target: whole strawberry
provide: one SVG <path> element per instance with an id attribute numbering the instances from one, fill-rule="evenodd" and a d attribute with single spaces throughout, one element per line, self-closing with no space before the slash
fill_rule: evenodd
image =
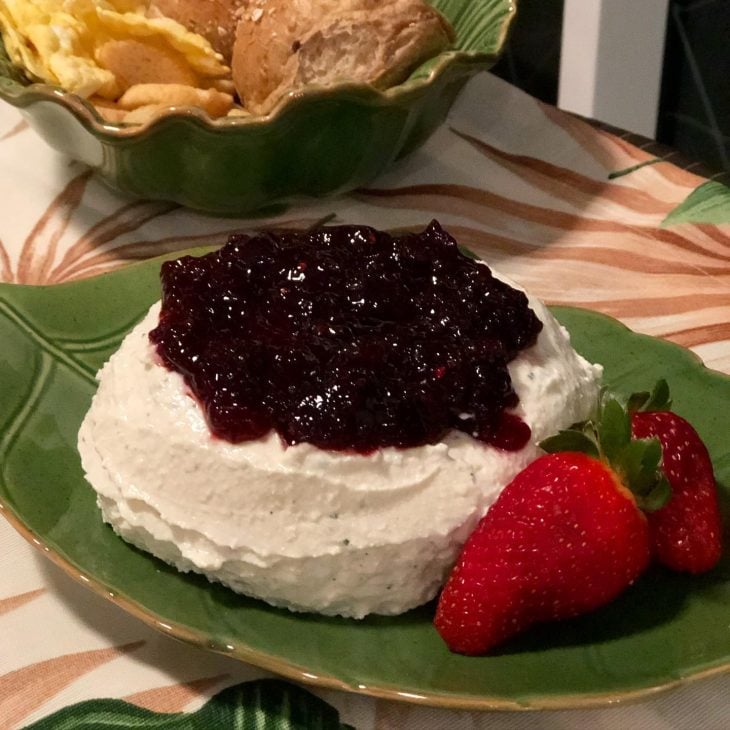
<path id="1" fill-rule="evenodd" d="M 634 497 L 605 463 L 583 453 L 563 452 L 542 456 L 521 472 L 504 490 L 468 540 L 440 598 L 435 618 L 435 627 L 452 651 L 473 655 L 480 654 L 536 623 L 578 616 L 611 601 L 636 580 L 650 560 L 647 519 L 637 507 Z"/>
<path id="2" fill-rule="evenodd" d="M 595 420 L 583 422 L 540 443 L 547 453 L 522 471 L 505 489 L 469 538 L 440 598 L 435 620 L 436 628 L 453 651 L 469 654 L 483 654 L 500 642 L 538 622 L 569 618 L 592 610 L 614 599 L 640 575 L 650 561 L 649 528 L 643 512 L 663 507 L 670 495 L 670 486 L 659 469 L 662 448 L 658 439 L 632 439 L 630 413 L 613 397 L 603 397 Z"/>
<path id="3" fill-rule="evenodd" d="M 637 394 L 630 399 L 632 434 L 639 439 L 658 438 L 662 447 L 662 469 L 671 487 L 671 497 L 665 506 L 648 515 L 651 546 L 656 560 L 675 570 L 696 573 L 707 571 L 716 565 L 721 555 L 721 522 L 715 477 L 708 452 L 700 437 L 689 422 L 669 410 L 668 388 L 662 380 L 652 394 Z"/>

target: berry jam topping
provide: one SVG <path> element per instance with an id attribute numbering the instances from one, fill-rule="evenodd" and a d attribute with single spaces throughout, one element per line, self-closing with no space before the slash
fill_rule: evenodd
<path id="1" fill-rule="evenodd" d="M 453 239 L 435 221 L 422 233 L 393 237 L 365 226 L 340 226 L 311 231 L 232 236 L 221 250 L 199 258 L 185 257 L 162 266 L 163 299 L 159 325 L 149 335 L 166 367 L 180 373 L 201 405 L 214 436 L 235 443 L 260 438 L 274 429 L 289 444 L 308 442 L 321 448 L 367 453 L 384 446 L 409 447 L 437 442 L 454 428 L 505 450 L 519 450 L 531 436 L 528 425 L 504 410 L 518 405 L 506 365 L 523 349 L 533 345 L 542 327 L 523 293 L 494 278 L 487 266 L 462 255 Z"/>

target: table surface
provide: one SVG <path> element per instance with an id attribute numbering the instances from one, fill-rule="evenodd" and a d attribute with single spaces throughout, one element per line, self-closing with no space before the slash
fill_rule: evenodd
<path id="1" fill-rule="evenodd" d="M 209 218 L 163 203 L 133 201 L 108 190 L 90 171 L 44 147 L 13 108 L 0 107 L 0 281 L 48 285 L 95 275 L 138 260 L 202 243 L 222 243 L 229 232 L 278 225 L 307 226 L 335 212 L 337 222 L 366 222 L 382 228 L 418 228 L 436 216 L 466 246 L 550 303 L 589 307 L 620 319 L 634 330 L 667 339 L 693 350 L 712 368 L 730 374 L 730 212 L 705 179 L 625 140 L 538 102 L 489 74 L 475 78 L 457 103 L 448 120 L 427 145 L 364 190 L 347 197 L 293 208 L 278 218 L 251 221 Z M 0 519 L 0 728 L 19 728 L 77 702 L 111 696 L 160 712 L 192 711 L 225 686 L 267 675 L 253 667 L 179 643 L 149 628 L 67 577 Z M 582 728 L 590 721 L 596 728 L 639 727 L 643 730 L 727 726 L 730 674 L 697 682 L 642 702 L 605 709 L 542 712 L 537 714 L 475 713 L 439 710 L 314 689 L 358 730 L 397 728 Z"/>

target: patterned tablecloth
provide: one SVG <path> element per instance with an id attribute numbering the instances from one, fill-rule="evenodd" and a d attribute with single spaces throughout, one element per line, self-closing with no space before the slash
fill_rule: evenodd
<path id="1" fill-rule="evenodd" d="M 694 350 L 710 367 L 730 374 L 730 194 L 721 184 L 711 182 L 614 136 L 536 101 L 486 73 L 473 81 L 444 125 L 427 146 L 379 179 L 371 188 L 345 198 L 292 209 L 278 219 L 256 220 L 256 228 L 274 225 L 307 226 L 335 212 L 337 221 L 369 223 L 392 229 L 419 228 L 436 216 L 468 247 L 549 302 L 585 306 L 614 316 L 638 331 L 666 338 Z M 263 672 L 230 659 L 187 646 L 154 631 L 70 579 L 0 520 L 0 728 L 20 728 L 85 699 L 121 698 L 137 706 L 161 712 L 193 711 L 226 686 L 264 676 Z M 202 217 L 169 204 L 133 201 L 110 191 L 85 168 L 54 153 L 38 140 L 15 110 L 4 106 L 0 112 L 0 281 L 49 285 L 95 275 L 134 261 L 198 244 L 223 242 L 230 231 L 245 229 L 255 223 Z M 640 703 L 607 709 L 516 714 L 444 711 L 313 689 L 357 729 L 578 728 L 717 728 L 730 726 L 730 675 L 702 681 Z"/>

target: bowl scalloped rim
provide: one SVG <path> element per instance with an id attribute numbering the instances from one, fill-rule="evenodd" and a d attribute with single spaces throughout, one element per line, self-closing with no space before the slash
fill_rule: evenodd
<path id="1" fill-rule="evenodd" d="M 368 83 L 341 83 L 333 85 L 311 85 L 302 90 L 289 92 L 280 99 L 272 110 L 264 115 L 251 115 L 213 119 L 202 109 L 191 107 L 170 107 L 143 125 L 116 124 L 105 121 L 90 102 L 76 94 L 46 83 L 33 82 L 26 86 L 6 76 L 0 76 L 0 99 L 20 109 L 41 101 L 59 104 L 69 109 L 83 126 L 95 135 L 110 140 L 141 136 L 172 120 L 192 121 L 212 131 L 227 133 L 253 126 L 262 126 L 276 120 L 293 109 L 314 100 L 342 97 L 358 98 L 362 102 L 380 106 L 401 101 L 423 90 L 437 80 L 453 65 L 461 64 L 478 70 L 498 58 L 503 48 L 517 11 L 517 0 L 506 0 L 507 5 L 495 52 L 450 50 L 443 52 L 429 62 L 433 64 L 427 75 L 419 77 L 417 69 L 412 76 L 401 84 L 382 90 Z"/>

